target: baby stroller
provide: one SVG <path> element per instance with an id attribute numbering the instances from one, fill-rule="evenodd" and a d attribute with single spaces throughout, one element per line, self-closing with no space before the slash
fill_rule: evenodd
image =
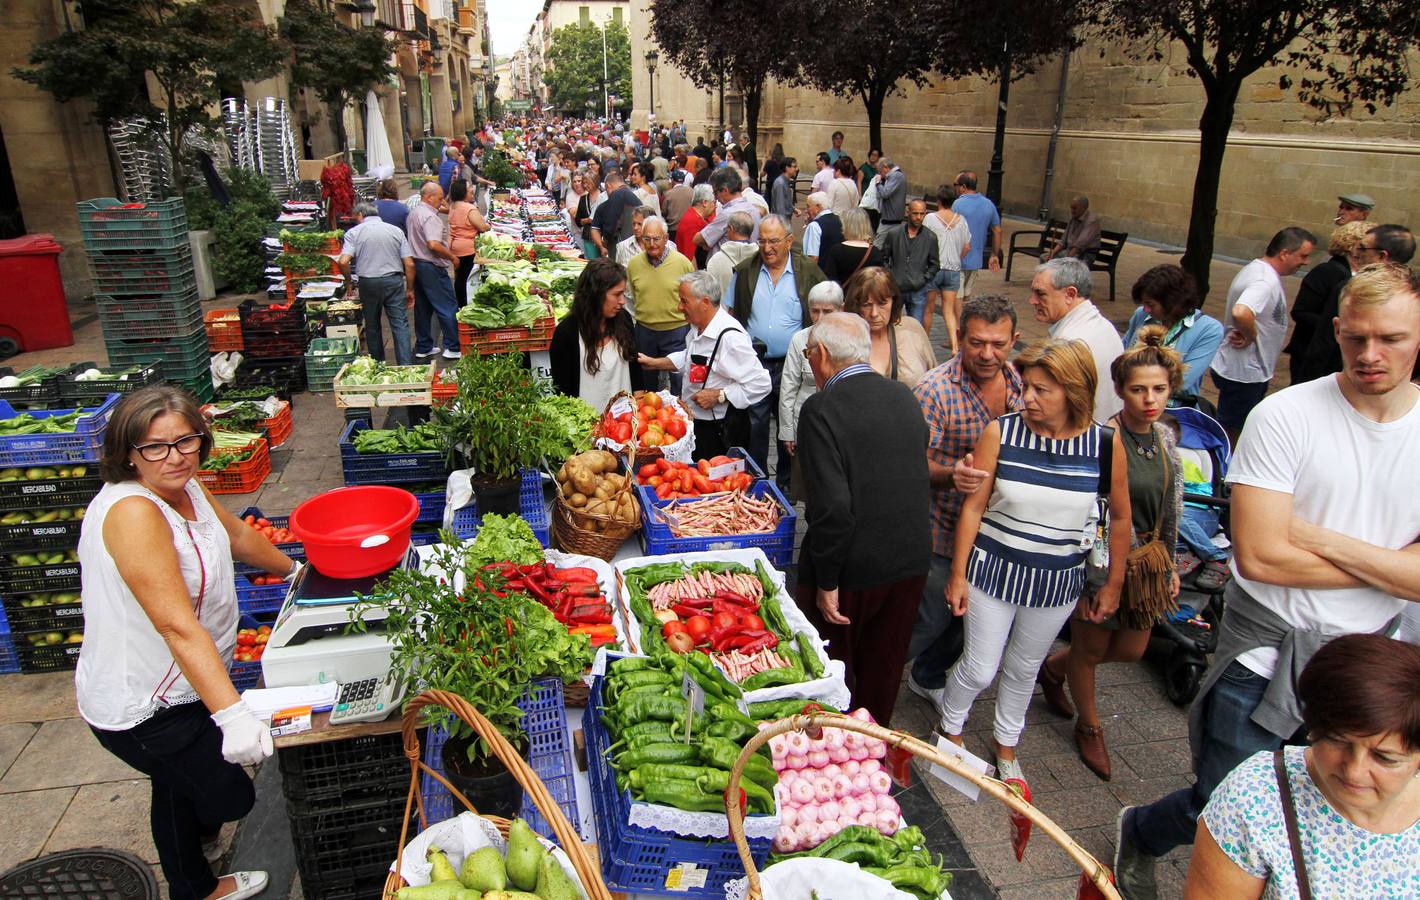
<path id="1" fill-rule="evenodd" d="M 1222 589 L 1203 593 L 1187 582 L 1179 593 L 1179 612 L 1159 618 L 1152 630 L 1150 638 L 1170 644 L 1164 663 L 1165 691 L 1170 700 L 1181 706 L 1191 702 L 1198 690 L 1207 664 L 1207 659 L 1217 646 L 1217 631 L 1222 615 Z M 1179 447 L 1205 452 L 1211 464 L 1211 494 L 1184 492 L 1185 504 L 1210 506 L 1220 510 L 1220 526 L 1225 534 L 1228 526 L 1228 491 L 1225 478 L 1231 456 L 1230 444 L 1224 428 L 1207 413 L 1192 407 L 1171 407 L 1168 411 L 1178 422 L 1180 429 Z"/>

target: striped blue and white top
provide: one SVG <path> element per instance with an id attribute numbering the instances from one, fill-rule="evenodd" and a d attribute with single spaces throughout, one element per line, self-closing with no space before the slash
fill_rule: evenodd
<path id="1" fill-rule="evenodd" d="M 1056 607 L 1076 602 L 1085 583 L 1086 548 L 1082 544 L 1086 529 L 1096 516 L 1101 429 L 1096 423 L 1080 435 L 1065 440 L 1042 437 L 1030 430 L 1017 412 L 1000 417 L 1001 442 L 993 490 L 966 568 L 969 584 L 998 599 L 1030 608 Z"/>

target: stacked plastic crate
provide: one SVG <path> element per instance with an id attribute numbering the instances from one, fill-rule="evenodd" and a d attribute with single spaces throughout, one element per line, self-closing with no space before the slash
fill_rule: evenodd
<path id="1" fill-rule="evenodd" d="M 179 199 L 127 204 L 113 198 L 100 198 L 77 203 L 80 225 L 93 276 L 96 300 L 111 366 L 122 367 L 161 361 L 163 379 L 191 391 L 202 403 L 212 400 L 209 345 L 198 295 L 183 201 Z"/>
<path id="2" fill-rule="evenodd" d="M 67 669 L 76 665 L 83 632 L 77 547 L 85 509 L 101 486 L 97 463 L 111 413 L 119 398 L 112 393 L 97 403 L 80 407 L 72 432 L 16 434 L 0 438 L 0 608 L 0 672 L 40 672 Z M 73 409 L 29 410 L 27 414 L 38 420 L 67 416 Z M 0 420 L 22 415 L 7 403 L 0 402 Z"/>

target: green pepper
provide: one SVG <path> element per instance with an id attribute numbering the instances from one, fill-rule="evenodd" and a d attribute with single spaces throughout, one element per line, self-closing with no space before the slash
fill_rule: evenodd
<path id="1" fill-rule="evenodd" d="M 857 841 L 837 844 L 822 857 L 845 862 L 882 867 L 889 866 L 892 862 L 897 847 L 890 842 L 869 842 Z"/>
<path id="2" fill-rule="evenodd" d="M 835 713 L 840 711 L 828 704 L 815 700 L 789 699 L 774 701 L 763 701 L 751 703 L 748 707 L 750 717 L 757 721 L 771 721 L 790 717 L 803 712 L 805 705 L 816 704 L 826 712 Z"/>
<path id="3" fill-rule="evenodd" d="M 804 673 L 793 666 L 771 669 L 756 673 L 743 681 L 741 687 L 744 691 L 749 692 L 767 687 L 799 683 L 804 680 Z"/>
<path id="4" fill-rule="evenodd" d="M 853 843 L 880 843 L 888 840 L 875 828 L 858 825 L 852 825 L 844 828 L 814 848 L 806 851 L 804 855 L 825 857 L 838 846 Z"/>
<path id="5" fill-rule="evenodd" d="M 724 802 L 722 797 L 705 793 L 696 783 L 678 780 L 663 780 L 644 784 L 642 788 L 642 797 L 646 802 L 662 804 L 689 811 L 710 812 L 720 812 L 724 810 Z"/>
<path id="6" fill-rule="evenodd" d="M 728 771 L 732 770 L 742 750 L 740 746 L 727 739 L 709 735 L 703 735 L 700 740 L 700 759 L 705 763 Z M 745 777 L 771 790 L 777 783 L 778 777 L 770 761 L 755 753 L 748 760 L 743 771 Z"/>
<path id="7" fill-rule="evenodd" d="M 669 696 L 662 694 L 643 694 L 625 698 L 625 702 L 618 704 L 614 711 L 615 715 L 622 727 L 651 719 L 656 719 L 672 722 L 685 717 L 686 703 L 684 699 L 678 696 Z M 699 731 L 698 718 L 695 727 Z"/>
<path id="8" fill-rule="evenodd" d="M 796 642 L 803 660 L 806 674 L 810 680 L 816 680 L 823 677 L 825 673 L 825 669 L 816 649 L 813 645 L 807 634 L 799 633 Z"/>
<path id="9" fill-rule="evenodd" d="M 608 677 L 605 682 L 606 686 L 615 686 L 619 689 L 642 686 L 653 684 L 672 685 L 676 681 L 671 674 L 659 669 L 649 668 L 629 671 L 618 671 L 613 675 Z"/>
<path id="10" fill-rule="evenodd" d="M 659 743 L 640 747 L 626 752 L 616 757 L 615 763 L 621 770 L 632 770 L 649 763 L 689 763 L 697 760 L 701 756 L 694 745 L 681 743 Z"/>
<path id="11" fill-rule="evenodd" d="M 624 739 L 629 738 L 656 735 L 668 736 L 671 732 L 670 724 L 662 720 L 649 720 L 629 725 L 623 729 L 620 736 Z"/>
<path id="12" fill-rule="evenodd" d="M 723 737 L 742 744 L 755 734 L 758 730 L 755 726 L 733 721 L 713 721 L 705 728 L 705 733 L 712 736 Z"/>
<path id="13" fill-rule="evenodd" d="M 698 652 L 684 655 L 689 662 L 692 674 L 703 689 L 723 699 L 732 699 L 742 696 L 742 690 L 726 677 L 705 655 Z"/>
<path id="14" fill-rule="evenodd" d="M 640 671 L 653 670 L 653 661 L 645 657 L 621 657 L 610 662 L 609 667 L 613 675 L 620 675 Z"/>
<path id="15" fill-rule="evenodd" d="M 724 702 L 712 703 L 706 703 L 705 712 L 712 721 L 733 722 L 754 728 L 756 723 L 736 706 Z"/>
<path id="16" fill-rule="evenodd" d="M 907 891 L 924 900 L 936 900 L 950 883 L 950 876 L 935 865 L 911 866 L 898 865 L 885 869 L 870 867 L 864 869 L 892 883 L 895 887 Z"/>

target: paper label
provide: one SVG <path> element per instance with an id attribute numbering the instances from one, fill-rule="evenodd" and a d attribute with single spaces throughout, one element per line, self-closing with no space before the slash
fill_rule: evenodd
<path id="1" fill-rule="evenodd" d="M 982 774 L 994 773 L 994 767 L 965 749 L 960 747 L 943 737 L 938 737 L 936 747 L 945 754 L 959 758 L 964 764 Z M 928 769 L 931 774 L 972 800 L 978 799 L 980 790 L 978 785 L 936 764 L 931 764 Z"/>
<path id="2" fill-rule="evenodd" d="M 667 873 L 665 884 L 665 889 L 669 891 L 685 891 L 703 889 L 706 884 L 709 870 L 692 863 L 681 863 L 671 868 Z"/>
<path id="3" fill-rule="evenodd" d="M 729 475 L 741 473 L 746 470 L 746 464 L 743 458 L 736 458 L 731 462 L 709 468 L 706 474 L 707 478 L 713 481 L 722 479 Z"/>
<path id="4" fill-rule="evenodd" d="M 681 689 L 682 696 L 688 700 L 695 715 L 702 715 L 704 711 L 705 694 L 703 689 L 688 671 L 683 674 Z"/>
<path id="5" fill-rule="evenodd" d="M 635 407 L 632 401 L 626 397 L 620 397 L 612 405 L 610 411 L 613 417 L 619 417 L 620 415 L 634 411 Z"/>
<path id="6" fill-rule="evenodd" d="M 548 383 L 552 382 L 552 374 L 550 362 L 550 352 L 545 350 L 530 352 L 530 367 L 534 377 Z"/>

